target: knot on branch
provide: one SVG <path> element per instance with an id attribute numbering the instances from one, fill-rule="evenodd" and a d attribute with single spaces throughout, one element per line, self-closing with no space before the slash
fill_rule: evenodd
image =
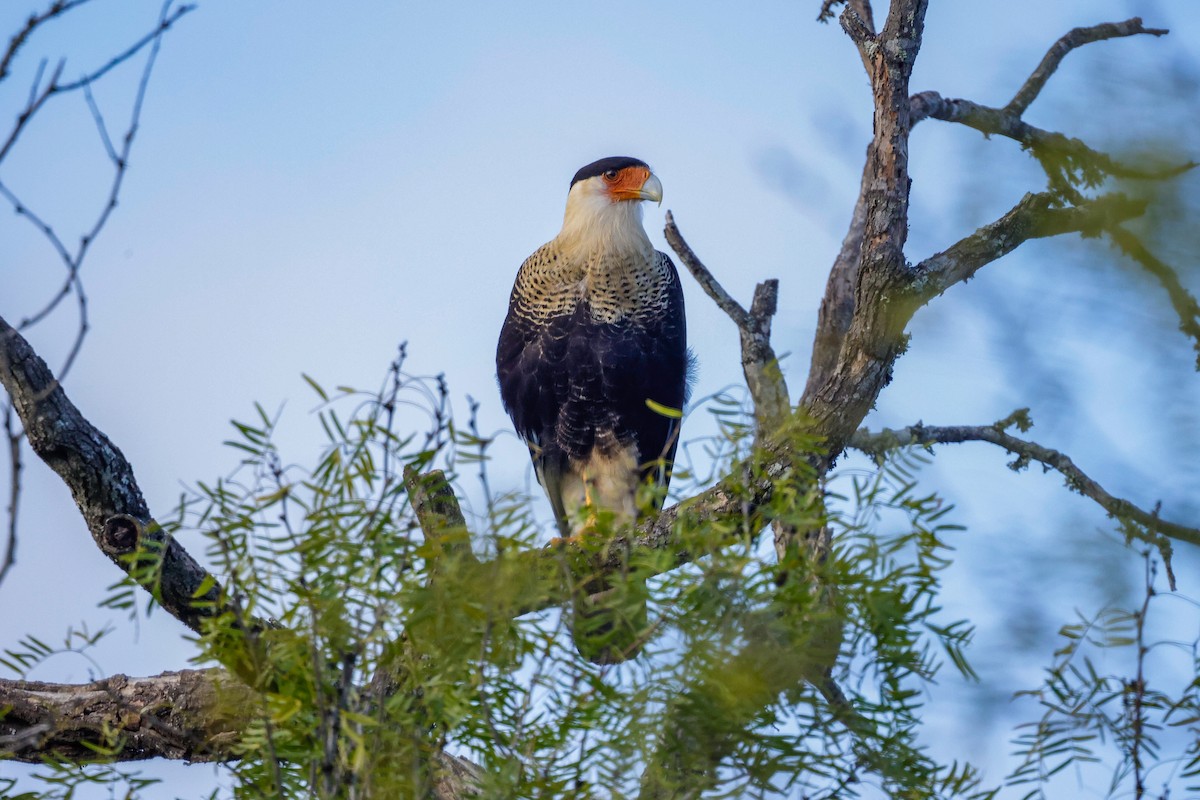
<path id="1" fill-rule="evenodd" d="M 146 529 L 145 523 L 127 514 L 116 514 L 104 521 L 100 543 L 104 550 L 111 555 L 123 555 L 133 552 L 137 547 Z"/>

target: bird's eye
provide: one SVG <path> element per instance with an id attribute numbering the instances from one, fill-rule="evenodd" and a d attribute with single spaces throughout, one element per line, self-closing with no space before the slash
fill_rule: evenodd
<path id="1" fill-rule="evenodd" d="M 603 177 L 605 180 L 610 182 L 615 181 L 618 175 L 618 171 L 615 169 L 611 169 L 603 172 Z"/>

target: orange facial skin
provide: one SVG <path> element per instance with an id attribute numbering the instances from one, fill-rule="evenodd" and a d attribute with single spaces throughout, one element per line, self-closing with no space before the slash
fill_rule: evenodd
<path id="1" fill-rule="evenodd" d="M 603 177 L 613 201 L 628 200 L 640 200 L 645 199 L 642 193 L 642 188 L 651 175 L 650 170 L 644 167 L 636 166 L 630 166 L 617 171 L 616 175 L 610 179 L 606 173 Z"/>

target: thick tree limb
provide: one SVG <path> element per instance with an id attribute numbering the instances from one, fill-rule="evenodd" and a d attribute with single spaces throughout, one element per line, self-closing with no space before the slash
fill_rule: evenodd
<path id="1" fill-rule="evenodd" d="M 200 620 L 219 609 L 220 589 L 214 578 L 152 519 L 130 465 L 118 448 L 77 410 L 42 359 L 16 330 L 0 317 L 0 382 L 9 394 L 33 450 L 66 483 L 98 547 L 123 571 L 131 574 L 145 566 L 134 559 L 137 553 L 162 557 L 153 583 L 142 586 L 153 593 L 163 608 L 193 630 L 200 631 Z"/>
<path id="2" fill-rule="evenodd" d="M 41 763 L 47 756 L 79 763 L 98 761 L 134 761 L 158 758 L 196 762 L 218 762 L 238 759 L 243 730 L 263 701 L 258 694 L 219 669 L 177 671 L 139 678 L 118 675 L 83 685 L 0 680 L 0 759 Z M 460 757 L 439 753 L 435 775 L 434 797 L 440 800 L 456 800 L 473 795 L 481 775 L 479 767 Z"/>
<path id="3" fill-rule="evenodd" d="M 920 43 L 927 3 L 923 0 L 894 0 L 872 56 L 872 85 L 874 97 L 874 135 L 863 180 L 863 229 L 860 255 L 854 281 L 854 309 L 844 335 L 819 330 L 817 336 L 842 341 L 834 369 L 819 375 L 812 370 L 800 405 L 814 419 L 818 430 L 827 437 L 830 459 L 835 457 L 891 378 L 892 366 L 905 347 L 903 327 L 892 305 L 896 290 L 908 283 L 903 252 L 908 228 L 908 138 L 910 126 L 909 81 Z M 827 283 L 826 297 L 841 294 L 833 285 L 845 282 L 853 261 L 836 264 Z"/>
<path id="4" fill-rule="evenodd" d="M 871 167 L 873 159 L 870 153 L 873 143 L 868 149 L 860 185 L 860 190 L 853 210 L 849 227 L 831 270 L 818 312 L 818 318 L 811 355 L 810 369 L 804 392 L 808 397 L 829 379 L 837 365 L 846 334 L 853 319 L 855 304 L 854 294 L 857 282 L 866 222 L 866 199 L 872 174 Z"/>
<path id="5" fill-rule="evenodd" d="M 930 426 L 919 424 L 897 430 L 886 429 L 873 433 L 863 428 L 850 439 L 850 446 L 870 455 L 880 456 L 900 447 L 980 441 L 998 445 L 1017 457 L 1010 467 L 1019 470 L 1035 461 L 1064 475 L 1068 488 L 1093 500 L 1112 516 L 1120 520 L 1131 522 L 1148 532 L 1140 537 L 1153 544 L 1160 545 L 1158 538 L 1148 534 L 1157 534 L 1191 544 L 1200 545 L 1200 529 L 1170 522 L 1161 518 L 1157 512 L 1145 511 L 1127 500 L 1113 496 L 1074 464 L 1067 455 L 1034 442 L 1012 436 L 1002 424 L 987 426 Z"/>
<path id="6" fill-rule="evenodd" d="M 84 685 L 0 680 L 0 750 L 0 758 L 39 763 L 47 756 L 78 762 L 95 761 L 108 755 L 121 762 L 159 757 L 195 761 L 221 761 L 231 759 L 250 710 L 259 706 L 261 702 L 252 691 L 219 669 L 173 671 L 145 679 L 117 675 Z"/>
<path id="7" fill-rule="evenodd" d="M 843 10 L 841 19 L 866 61 L 874 97 L 874 136 L 864 174 L 862 199 L 864 216 L 860 258 L 842 264 L 843 273 L 831 272 L 829 284 L 847 281 L 846 271 L 853 270 L 854 308 L 844 335 L 835 330 L 826 339 L 842 339 L 836 366 L 817 381 L 810 379 L 800 406 L 812 419 L 813 430 L 824 438 L 830 452 L 818 462 L 818 474 L 823 474 L 890 380 L 892 365 L 904 349 L 903 324 L 892 307 L 894 291 L 906 284 L 906 266 L 903 253 L 908 227 L 908 191 L 909 80 L 921 42 L 927 0 L 892 0 L 882 31 L 873 36 L 852 5 Z M 675 733 L 689 730 L 694 709 L 687 703 L 669 711 L 662 738 L 643 776 L 642 798 L 679 797 L 679 787 L 693 787 L 688 796 L 696 796 L 715 780 L 717 767 L 734 740 L 730 731 L 718 731 L 704 742 L 691 742 Z M 749 708 L 757 709 L 806 677 L 797 669 L 776 669 L 757 676 L 762 684 Z M 801 551 L 801 530 L 792 530 L 791 541 L 776 541 L 779 552 Z M 752 642 L 742 654 L 753 659 L 755 646 Z M 838 295 L 838 288 L 827 286 L 826 297 Z M 688 689 L 704 694 L 702 682 Z M 819 548 L 819 537 L 812 541 Z"/>

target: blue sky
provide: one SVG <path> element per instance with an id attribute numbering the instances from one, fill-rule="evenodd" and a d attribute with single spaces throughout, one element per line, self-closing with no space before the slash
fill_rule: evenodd
<path id="1" fill-rule="evenodd" d="M 845 230 L 870 129 L 869 89 L 856 53 L 837 26 L 815 24 L 817 0 L 731 5 L 712 3 L 335 3 L 203 0 L 164 43 L 119 209 L 85 267 L 92 331 L 66 388 L 77 404 L 130 457 L 153 510 L 170 508 L 183 484 L 228 473 L 237 460 L 221 443 L 256 401 L 286 411 L 284 432 L 301 448 L 312 436 L 303 371 L 327 383 L 374 387 L 403 339 L 415 373 L 445 372 L 460 413 L 468 394 L 482 401 L 482 429 L 507 430 L 494 384 L 494 345 L 515 271 L 525 256 L 558 231 L 569 178 L 579 166 L 603 155 L 631 154 L 649 161 L 665 186 L 664 206 L 646 208 L 646 227 L 660 247 L 663 212 L 670 208 L 687 239 L 730 291 L 745 302 L 759 279 L 781 279 L 781 304 L 774 335 L 795 394 L 801 390 L 824 276 Z M 1074 242 L 1033 244 L 940 300 L 913 324 L 913 343 L 870 423 L 988 423 L 1032 402 L 1039 437 L 1068 451 L 1111 490 L 1185 511 L 1196 474 L 1197 395 L 1187 343 L 1172 335 L 1164 299 L 1085 264 L 1106 262 L 1106 251 Z M 1173 34 L 1097 44 L 1071 55 L 1027 119 L 1102 143 L 1148 136 L 1163 67 L 1198 54 L 1200 15 L 1192 2 L 961 0 L 932 4 L 913 86 L 996 105 L 1005 103 L 1054 39 L 1071 27 L 1141 15 Z M 1070 548 L 1103 543 L 1104 515 L 1064 492 L 1057 477 L 1008 473 L 1002 453 L 973 450 L 941 455 L 929 478 L 960 507 L 960 518 L 985 545 L 963 544 L 963 566 L 949 596 L 980 619 L 982 646 L 1002 650 L 1022 629 L 978 593 L 1006 591 L 990 564 L 1032 552 L 1063 556 L 1073 589 L 1021 600 L 1044 616 L 1033 631 L 1041 637 L 1077 605 L 1110 599 L 1086 559 L 1045 543 L 1066 529 Z M 0 589 L 0 641 L 110 618 L 93 605 L 117 575 L 91 544 L 63 486 L 37 464 L 28 467 L 18 570 Z M 912 261 L 943 248 L 1043 185 L 1035 164 L 1013 144 L 929 121 L 914 133 Z M 109 177 L 83 100 L 68 98 L 47 111 L 0 170 L 0 178 L 72 240 L 100 206 Z M 0 95 L 4 115 L 15 114 L 40 55 L 69 54 L 68 75 L 95 64 L 153 23 L 157 2 L 97 0 L 32 41 Z M 0 315 L 18 320 L 57 287 L 62 269 L 26 221 L 0 212 Z M 691 343 L 700 358 L 698 397 L 740 381 L 736 330 L 692 284 L 685 281 Z M 184 666 L 192 651 L 176 623 L 158 614 L 133 635 L 123 630 L 96 656 L 106 671 L 146 674 Z M 967 743 L 963 756 L 993 764 L 1007 750 L 1004 728 L 973 737 L 961 711 L 977 701 L 965 690 L 930 711 L 936 740 Z M 1041 374 L 1011 356 L 1019 333 L 988 312 L 995 296 L 1041 323 L 1047 313 L 1070 323 L 1046 328 Z M 522 486 L 529 466 L 521 444 L 505 436 L 497 446 L 493 486 Z M 114 129 L 126 114 L 137 72 L 131 66 L 98 89 L 97 99 Z M 61 360 L 73 319 L 68 312 L 29 336 L 53 365 Z M 1055 405 L 1042 373 L 1086 386 L 1086 406 Z M 86 680 L 91 664 L 63 657 L 34 676 L 46 680 Z M 11 30 L 35 7 L 23 0 L 0 7 L 0 30 Z M 1108 321 L 1103 336 L 1085 327 L 1097 314 Z M 1177 384 L 1157 375 L 1163 362 L 1183 378 Z M 1094 79 L 1125 71 L 1098 92 Z M 1050 526 L 1044 509 L 1066 506 Z"/>

